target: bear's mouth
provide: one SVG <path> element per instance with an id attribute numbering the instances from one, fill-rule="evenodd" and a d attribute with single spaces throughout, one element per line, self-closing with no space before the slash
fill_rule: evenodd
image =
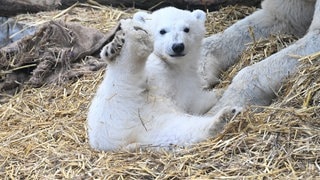
<path id="1" fill-rule="evenodd" d="M 171 56 L 171 54 L 168 56 L 173 57 L 182 57 L 186 55 L 184 54 L 172 54 Z"/>

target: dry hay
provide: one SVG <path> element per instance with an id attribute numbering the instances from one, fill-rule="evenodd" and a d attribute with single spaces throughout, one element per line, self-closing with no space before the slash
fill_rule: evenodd
<path id="1" fill-rule="evenodd" d="M 215 139 L 211 139 L 188 148 L 178 148 L 172 152 L 164 151 L 137 150 L 137 152 L 95 152 L 88 145 L 86 131 L 86 113 L 91 99 L 103 75 L 103 70 L 89 76 L 84 76 L 76 82 L 58 86 L 49 85 L 41 88 L 33 88 L 25 87 L 21 92 L 10 98 L 8 103 L 0 105 L 0 179 L 64 179 L 68 178 L 85 179 L 148 179 L 213 178 L 235 179 L 242 178 L 256 179 L 275 178 L 301 178 L 314 179 L 319 178 L 320 168 L 320 112 L 319 108 L 320 104 L 320 62 L 317 54 L 301 60 L 305 62 L 299 73 L 289 81 L 282 89 L 277 100 L 269 107 L 260 107 L 260 111 L 254 112 L 255 106 L 243 113 L 227 126 L 225 131 Z M 85 6 L 80 6 L 61 13 L 60 17 L 70 21 L 79 21 L 85 25 L 89 25 L 101 30 L 106 31 L 120 19 L 131 14 L 117 9 Z M 253 64 L 295 40 L 291 36 L 274 36 L 269 39 L 252 43 L 242 57 L 240 63 L 229 70 L 230 76 L 224 75 L 224 79 L 228 82 L 236 71 L 247 64 Z M 231 24 L 227 20 L 235 21 L 235 15 L 244 11 L 251 12 L 249 7 L 230 7 L 232 11 L 227 8 L 209 15 L 219 17 L 215 25 L 222 30 Z M 40 22 L 52 18 L 62 11 L 40 13 L 36 15 L 22 15 L 17 17 L 29 22 Z M 234 12 L 226 16 L 225 12 Z"/>

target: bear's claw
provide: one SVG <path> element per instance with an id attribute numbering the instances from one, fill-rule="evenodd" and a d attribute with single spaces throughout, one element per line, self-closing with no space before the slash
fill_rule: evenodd
<path id="1" fill-rule="evenodd" d="M 106 57 L 101 57 L 107 59 L 112 60 L 118 55 L 119 55 L 124 43 L 125 43 L 125 36 L 124 32 L 120 29 L 115 33 L 115 35 L 112 41 L 106 45 L 104 46 L 102 51 L 104 51 L 103 56 L 105 56 Z"/>

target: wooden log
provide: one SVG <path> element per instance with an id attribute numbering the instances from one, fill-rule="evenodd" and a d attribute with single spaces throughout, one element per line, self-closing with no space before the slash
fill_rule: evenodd
<path id="1" fill-rule="evenodd" d="M 18 14 L 27 13 L 35 13 L 41 11 L 48 11 L 58 9 L 62 9 L 72 5 L 73 4 L 77 2 L 86 2 L 86 0 L 0 0 L 0 16 L 11 17 L 9 16 L 14 16 Z"/>
<path id="2" fill-rule="evenodd" d="M 134 7 L 142 9 L 151 10 L 159 9 L 159 8 L 167 6 L 174 6 L 183 9 L 197 9 L 195 8 L 206 10 L 217 10 L 222 7 L 229 5 L 236 5 L 234 4 L 253 6 L 259 6 L 261 2 L 261 0 L 249 0 L 251 1 L 245 0 L 151 0 L 98 0 L 94 0 L 97 2 L 101 4 L 116 6 L 130 7 Z"/>
<path id="3" fill-rule="evenodd" d="M 203 9 L 216 10 L 224 6 L 238 4 L 254 6 L 259 5 L 261 0 L 208 0 L 0 0 L 0 16 L 8 17 L 23 13 L 35 13 L 41 11 L 45 11 L 59 9 L 63 9 L 72 5 L 77 2 L 84 3 L 93 1 L 103 5 L 110 5 L 116 7 L 134 7 L 149 10 L 154 10 L 166 6 L 173 6 L 184 9 L 197 9 L 195 8 Z"/>

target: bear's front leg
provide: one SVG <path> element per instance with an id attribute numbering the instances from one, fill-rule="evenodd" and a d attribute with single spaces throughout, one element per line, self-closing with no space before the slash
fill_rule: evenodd
<path id="1" fill-rule="evenodd" d="M 291 75 L 296 72 L 300 63 L 296 57 L 303 57 L 320 51 L 320 1 L 318 0 L 315 5 L 314 16 L 308 32 L 305 36 L 286 48 L 260 62 L 243 69 L 236 75 L 231 84 L 227 89 L 215 107 L 212 108 L 209 113 L 214 113 L 227 106 L 236 107 L 241 110 L 242 109 L 249 105 L 269 105 L 279 90 L 283 82 Z"/>
<path id="2" fill-rule="evenodd" d="M 286 48 L 260 62 L 243 69 L 237 74 L 230 85 L 225 92 L 222 97 L 214 108 L 210 110 L 210 113 L 214 113 L 227 106 L 245 108 L 249 105 L 269 105 L 276 96 L 282 84 L 289 76 L 296 72 L 300 63 L 296 57 L 303 57 L 320 51 L 320 23 L 318 23 L 319 17 L 318 17 L 313 21 L 317 24 L 312 24 L 309 32 L 302 38 L 293 44 Z M 320 12 L 320 0 L 319 2 L 319 12 Z M 314 16 L 320 16 L 320 13 Z"/>

